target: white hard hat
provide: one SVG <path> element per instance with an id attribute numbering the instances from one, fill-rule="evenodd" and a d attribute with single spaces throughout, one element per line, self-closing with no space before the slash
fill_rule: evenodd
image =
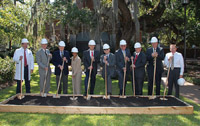
<path id="1" fill-rule="evenodd" d="M 150 42 L 153 43 L 157 43 L 158 41 L 159 40 L 155 37 L 152 37 Z"/>
<path id="2" fill-rule="evenodd" d="M 59 46 L 65 47 L 65 42 L 64 41 L 60 41 L 59 44 Z"/>
<path id="3" fill-rule="evenodd" d="M 94 40 L 90 40 L 88 44 L 89 45 L 96 45 L 95 41 Z"/>
<path id="4" fill-rule="evenodd" d="M 141 44 L 138 42 L 136 42 L 134 46 L 134 48 L 141 48 Z"/>
<path id="5" fill-rule="evenodd" d="M 75 47 L 74 46 L 71 50 L 72 53 L 78 53 L 78 49 Z"/>
<path id="6" fill-rule="evenodd" d="M 48 43 L 47 39 L 43 38 L 41 41 L 41 44 L 47 44 Z"/>
<path id="7" fill-rule="evenodd" d="M 29 43 L 29 41 L 25 38 L 23 38 L 21 42 L 22 43 Z"/>
<path id="8" fill-rule="evenodd" d="M 183 78 L 179 78 L 177 81 L 177 82 L 179 86 L 183 86 L 185 82 L 185 79 Z"/>
<path id="9" fill-rule="evenodd" d="M 122 45 L 126 45 L 127 44 L 125 40 L 121 40 L 120 43 L 120 47 Z"/>
<path id="10" fill-rule="evenodd" d="M 108 44 L 104 44 L 103 47 L 103 49 L 110 49 L 110 46 Z"/>

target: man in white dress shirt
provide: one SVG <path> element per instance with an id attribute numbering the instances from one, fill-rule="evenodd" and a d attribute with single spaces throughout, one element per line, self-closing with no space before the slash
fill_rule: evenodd
<path id="1" fill-rule="evenodd" d="M 172 52 L 167 53 L 165 57 L 164 63 L 169 69 L 169 66 L 171 66 L 168 80 L 168 85 L 169 87 L 168 91 L 168 95 L 172 95 L 173 85 L 175 85 L 175 95 L 178 99 L 179 95 L 179 84 L 178 86 L 177 81 L 179 78 L 183 78 L 184 68 L 184 62 L 182 54 L 176 51 L 177 50 L 176 45 L 177 44 L 170 44 L 170 51 Z"/>
<path id="2" fill-rule="evenodd" d="M 29 43 L 27 39 L 26 38 L 22 39 L 21 43 L 22 47 L 18 49 L 17 48 L 14 54 L 13 59 L 14 60 L 16 64 L 16 67 L 15 78 L 13 79 L 17 80 L 17 86 L 16 93 L 20 93 L 21 91 L 21 87 L 20 89 L 21 85 L 21 76 L 23 81 L 24 80 L 25 80 L 26 92 L 27 93 L 31 93 L 30 90 L 30 80 L 31 76 L 30 76 L 33 71 L 34 67 L 34 60 L 33 55 L 31 50 L 27 49 Z M 21 69 L 21 62 L 22 64 L 22 72 Z"/>

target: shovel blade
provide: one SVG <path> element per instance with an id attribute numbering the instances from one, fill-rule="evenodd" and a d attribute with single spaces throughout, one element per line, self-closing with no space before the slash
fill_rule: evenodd
<path id="1" fill-rule="evenodd" d="M 26 96 L 22 95 L 19 95 L 17 98 L 21 100 L 22 99 Z"/>
<path id="2" fill-rule="evenodd" d="M 110 98 L 109 94 L 108 96 L 103 96 L 103 99 L 110 99 Z"/>
<path id="3" fill-rule="evenodd" d="M 152 100 L 156 98 L 156 96 L 149 96 L 149 100 Z"/>
<path id="4" fill-rule="evenodd" d="M 91 98 L 91 96 L 86 96 L 86 100 L 90 100 Z"/>
<path id="5" fill-rule="evenodd" d="M 168 99 L 163 97 L 161 98 L 159 99 L 161 100 L 168 100 Z"/>
<path id="6" fill-rule="evenodd" d="M 60 98 L 60 96 L 58 95 L 53 95 L 53 98 Z"/>
<path id="7" fill-rule="evenodd" d="M 70 97 L 70 100 L 77 100 L 79 98 L 77 97 Z"/>
<path id="8" fill-rule="evenodd" d="M 126 98 L 126 96 L 121 96 L 118 98 Z"/>
<path id="9" fill-rule="evenodd" d="M 44 97 L 47 97 L 47 93 L 44 93 L 40 96 Z"/>

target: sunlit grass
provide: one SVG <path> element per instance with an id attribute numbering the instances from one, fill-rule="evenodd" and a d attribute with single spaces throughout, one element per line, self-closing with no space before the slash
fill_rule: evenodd
<path id="1" fill-rule="evenodd" d="M 182 100 L 194 106 L 194 114 L 190 115 L 81 115 L 75 114 L 77 115 L 61 114 L 42 114 L 20 113 L 0 113 L 0 125 L 5 126 L 11 126 L 9 125 L 16 126 L 58 126 L 62 125 L 79 126 L 95 126 L 93 125 L 100 126 L 127 126 L 131 125 L 138 126 L 199 126 L 200 122 L 200 105 L 196 104 L 192 101 L 187 99 L 188 98 L 181 97 Z M 38 68 L 35 68 L 33 75 L 32 73 L 31 85 L 31 89 L 32 93 L 39 93 L 39 81 Z M 9 87 L 0 91 L 0 102 L 14 95 L 16 91 L 16 85 Z M 101 76 L 97 76 L 97 80 L 95 90 L 95 94 L 105 94 L 104 87 L 104 81 Z M 51 79 L 51 86 L 50 93 L 56 93 L 56 84 L 55 75 L 52 74 Z M 113 80 L 112 89 L 113 94 L 119 94 L 118 84 L 118 80 Z M 126 88 L 127 90 L 126 95 L 133 95 L 132 87 L 129 81 Z M 72 89 L 71 76 L 69 76 L 68 89 L 68 93 L 72 94 Z M 145 82 L 143 91 L 145 96 L 147 93 L 147 82 Z M 84 90 L 84 75 L 82 78 L 82 94 Z M 22 87 L 25 89 L 25 86 Z M 25 90 L 22 91 L 25 92 Z"/>

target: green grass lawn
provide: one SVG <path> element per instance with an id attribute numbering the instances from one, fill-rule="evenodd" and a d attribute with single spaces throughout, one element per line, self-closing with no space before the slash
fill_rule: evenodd
<path id="1" fill-rule="evenodd" d="M 91 126 L 95 125 L 99 126 L 103 125 L 104 126 L 127 126 L 131 125 L 138 126 L 200 126 L 200 105 L 194 103 L 194 102 L 183 97 L 180 98 L 185 101 L 194 106 L 194 114 L 190 115 L 81 115 L 75 114 L 77 115 L 61 114 L 41 114 L 19 113 L 0 113 L 0 125 L 5 126 L 13 125 L 16 126 L 56 126 L 64 125 L 81 126 Z M 39 77 L 37 67 L 32 75 L 31 84 L 31 89 L 32 93 L 39 93 Z M 16 91 L 16 85 L 12 86 L 0 91 L 0 102 L 14 95 Z M 99 76 L 97 76 L 97 80 L 95 90 L 95 94 L 104 94 L 104 83 L 103 79 Z M 51 82 L 51 89 L 50 93 L 56 93 L 56 86 L 55 75 L 52 75 Z M 113 80 L 113 94 L 119 94 L 118 84 L 116 80 Z M 127 85 L 127 95 L 133 95 L 131 88 L 131 84 L 130 81 Z M 68 93 L 72 93 L 71 75 L 69 78 L 69 83 Z M 144 85 L 144 95 L 147 94 L 147 82 Z M 84 89 L 84 76 L 82 79 L 82 92 Z"/>

